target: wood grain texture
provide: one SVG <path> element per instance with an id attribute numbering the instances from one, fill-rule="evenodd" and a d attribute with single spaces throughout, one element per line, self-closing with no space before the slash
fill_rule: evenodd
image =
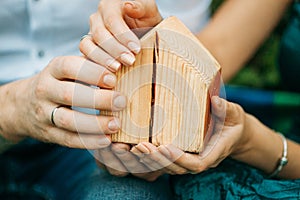
<path id="1" fill-rule="evenodd" d="M 201 151 L 204 145 L 204 137 L 212 131 L 212 122 L 210 112 L 210 96 L 218 94 L 220 79 L 220 65 L 191 32 L 175 17 L 171 17 L 166 19 L 147 33 L 141 40 L 142 48 L 141 52 L 136 57 L 136 61 L 134 65 L 130 67 L 124 67 L 117 73 L 118 83 L 114 89 L 128 95 L 128 105 L 127 109 L 121 112 L 113 114 L 121 119 L 122 130 L 111 137 L 114 142 L 122 142 L 134 144 L 144 141 L 149 141 L 156 145 L 167 144 L 173 144 L 185 151 L 192 152 L 197 152 Z"/>

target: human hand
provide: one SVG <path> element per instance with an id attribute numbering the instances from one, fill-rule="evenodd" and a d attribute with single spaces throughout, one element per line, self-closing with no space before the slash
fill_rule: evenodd
<path id="1" fill-rule="evenodd" d="M 119 119 L 110 116 L 92 115 L 87 114 L 70 109 L 71 106 L 75 106 L 100 110 L 111 110 L 118 111 L 123 109 L 126 105 L 126 98 L 120 93 L 105 89 L 111 88 L 116 84 L 116 79 L 115 75 L 105 68 L 82 57 L 68 56 L 66 57 L 59 57 L 52 60 L 45 69 L 36 75 L 28 79 L 21 80 L 8 85 L 11 96 L 7 100 L 12 102 L 3 110 L 11 114 L 8 119 L 10 126 L 5 132 L 8 139 L 9 136 L 30 137 L 43 141 L 54 143 L 69 147 L 80 148 L 96 149 L 110 144 L 109 138 L 104 134 L 112 134 L 118 131 L 120 124 Z M 55 125 L 51 123 L 51 112 L 58 106 L 63 106 L 58 108 L 53 118 Z M 90 84 L 101 88 L 90 87 Z"/>
<path id="2" fill-rule="evenodd" d="M 212 97 L 212 113 L 215 118 L 216 122 L 214 133 L 210 139 L 203 152 L 196 154 L 186 153 L 172 145 L 163 145 L 156 147 L 149 143 L 141 143 L 133 148 L 132 152 L 136 153 L 145 162 L 156 170 L 162 169 L 166 172 L 170 174 L 198 173 L 217 166 L 222 160 L 231 155 L 242 153 L 249 137 L 248 135 L 244 134 L 245 122 L 245 114 L 243 110 L 239 105 L 225 101 L 225 100 L 218 97 Z"/>
<path id="3" fill-rule="evenodd" d="M 108 0 L 102 0 L 99 4 L 98 11 L 90 16 L 90 36 L 83 38 L 80 44 L 80 51 L 91 60 L 103 66 L 105 66 L 112 71 L 116 71 L 120 68 L 121 63 L 128 66 L 133 64 L 135 60 L 134 54 L 137 54 L 141 48 L 138 37 L 129 29 L 147 28 L 152 27 L 159 23 L 162 19 L 154 0 L 138 0 L 134 1 Z"/>
<path id="4" fill-rule="evenodd" d="M 121 143 L 112 143 L 111 145 L 105 148 L 97 149 L 95 152 L 94 156 L 96 160 L 97 165 L 101 168 L 106 170 L 112 175 L 122 177 L 129 175 L 127 174 L 131 174 L 134 176 L 144 179 L 148 181 L 153 181 L 157 179 L 164 172 L 160 170 L 154 171 L 139 161 L 139 158 L 134 155 L 134 154 L 130 152 L 131 146 L 127 144 Z"/>

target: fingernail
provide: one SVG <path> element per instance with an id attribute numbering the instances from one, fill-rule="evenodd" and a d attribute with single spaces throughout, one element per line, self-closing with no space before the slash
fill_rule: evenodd
<path id="1" fill-rule="evenodd" d="M 135 62 L 135 57 L 131 54 L 127 53 L 123 53 L 121 56 L 121 60 L 126 63 L 126 64 L 131 65 Z"/>
<path id="2" fill-rule="evenodd" d="M 107 137 L 103 136 L 105 137 L 101 137 L 99 141 L 102 148 L 109 146 L 111 142 L 110 141 Z"/>
<path id="3" fill-rule="evenodd" d="M 127 104 L 127 101 L 125 96 L 119 95 L 121 96 L 117 96 L 113 101 L 113 105 L 117 108 L 125 108 Z"/>
<path id="4" fill-rule="evenodd" d="M 127 150 L 119 148 L 114 148 L 113 151 L 114 153 L 119 154 L 124 154 L 128 152 Z"/>
<path id="5" fill-rule="evenodd" d="M 128 45 L 129 49 L 135 53 L 136 54 L 138 54 L 139 53 L 141 49 L 140 45 L 136 44 L 138 43 L 133 42 L 129 42 Z"/>
<path id="6" fill-rule="evenodd" d="M 132 153 L 136 156 L 140 158 L 142 158 L 146 155 L 140 151 L 135 147 L 137 146 L 133 146 L 131 150 L 129 151 Z"/>
<path id="7" fill-rule="evenodd" d="M 136 9 L 138 7 L 132 2 L 125 2 L 125 6 L 128 6 L 132 8 L 132 9 Z"/>
<path id="8" fill-rule="evenodd" d="M 151 152 L 147 149 L 149 148 L 147 148 L 142 144 L 141 143 L 137 145 L 136 148 L 143 153 L 148 154 Z"/>
<path id="9" fill-rule="evenodd" d="M 110 74 L 108 74 L 104 76 L 103 80 L 104 84 L 110 87 L 114 87 L 116 84 L 116 77 Z"/>
<path id="10" fill-rule="evenodd" d="M 168 149 L 164 146 L 159 146 L 158 148 L 161 153 L 168 158 L 171 158 L 171 154 Z"/>
<path id="11" fill-rule="evenodd" d="M 108 66 L 112 68 L 116 71 L 118 71 L 121 66 L 121 64 L 117 61 L 113 59 L 108 59 L 107 63 L 105 64 Z"/>
<path id="12" fill-rule="evenodd" d="M 120 129 L 120 123 L 119 119 L 116 118 L 112 120 L 108 123 L 108 127 L 111 131 L 115 131 Z"/>

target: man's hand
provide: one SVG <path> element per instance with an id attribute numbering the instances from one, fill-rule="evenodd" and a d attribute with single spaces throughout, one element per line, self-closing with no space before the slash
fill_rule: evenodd
<path id="1" fill-rule="evenodd" d="M 129 174 L 144 179 L 148 181 L 153 181 L 157 179 L 163 172 L 160 170 L 153 170 L 149 168 L 146 164 L 141 163 L 138 157 L 133 154 L 130 150 L 131 146 L 127 144 L 119 143 L 113 143 L 111 146 L 97 150 L 96 149 L 95 156 L 97 165 L 101 168 L 107 170 L 111 174 L 115 176 L 123 177 Z"/>
<path id="2" fill-rule="evenodd" d="M 141 48 L 139 40 L 137 36 L 131 29 L 147 28 L 152 27 L 159 23 L 162 19 L 162 18 L 158 11 L 154 0 L 140 0 L 132 1 L 110 0 L 102 0 L 99 4 L 98 11 L 90 16 L 90 31 L 89 36 L 83 38 L 80 44 L 80 49 L 83 54 L 91 60 L 109 69 L 114 72 L 120 68 L 121 63 L 127 66 L 132 65 L 135 61 L 135 54 L 139 53 Z"/>

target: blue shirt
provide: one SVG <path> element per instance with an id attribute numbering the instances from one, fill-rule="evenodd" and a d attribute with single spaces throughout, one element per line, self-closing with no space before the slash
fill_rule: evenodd
<path id="1" fill-rule="evenodd" d="M 78 48 L 80 38 L 89 31 L 89 16 L 97 10 L 99 0 L 0 0 L 0 85 L 15 80 L 31 76 L 44 68 L 53 57 L 64 55 L 80 55 Z M 198 30 L 200 26 L 203 26 L 207 20 L 209 11 L 209 4 L 211 0 L 193 0 L 188 4 L 183 0 L 172 0 L 172 9 L 170 9 L 170 0 L 157 1 L 160 9 L 164 12 L 168 12 L 163 15 L 177 15 L 191 30 Z M 181 5 L 185 5 L 184 10 Z"/>
<path id="2" fill-rule="evenodd" d="M 52 58 L 62 55 L 79 55 L 78 47 L 80 38 L 89 31 L 89 15 L 97 10 L 98 0 L 10 0 L 0 0 L 0 83 L 3 83 L 30 76 L 44 68 Z"/>

